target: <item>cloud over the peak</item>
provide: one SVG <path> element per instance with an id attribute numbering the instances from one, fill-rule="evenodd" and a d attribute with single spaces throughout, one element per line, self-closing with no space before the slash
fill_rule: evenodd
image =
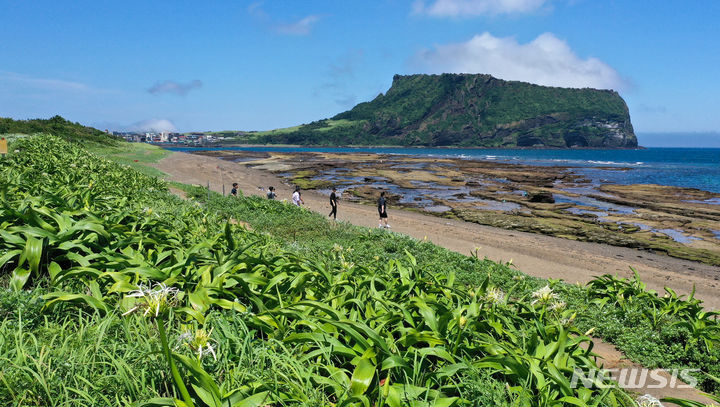
<path id="1" fill-rule="evenodd" d="M 580 88 L 588 87 L 602 89 L 623 89 L 628 85 L 615 69 L 596 58 L 581 59 L 566 42 L 549 33 L 542 34 L 530 42 L 522 44 L 512 37 L 495 37 L 487 32 L 476 36 L 466 42 L 434 46 L 433 50 L 425 50 L 416 54 L 412 62 L 427 73 L 480 73 L 489 74 L 501 79 L 523 81 L 541 85 Z"/>
<path id="2" fill-rule="evenodd" d="M 152 94 L 173 94 L 181 96 L 185 96 L 189 92 L 194 89 L 202 87 L 203 83 L 198 79 L 185 83 L 168 80 L 163 81 L 159 81 L 154 85 L 146 90 Z"/>
<path id="3" fill-rule="evenodd" d="M 152 118 L 134 123 L 128 126 L 126 126 L 126 130 L 132 131 L 143 132 L 173 132 L 177 131 L 176 127 L 171 121 L 167 119 Z"/>
<path id="4" fill-rule="evenodd" d="M 546 2 L 546 0 L 436 0 L 426 6 L 424 0 L 418 0 L 413 5 L 413 12 L 417 14 L 425 14 L 435 17 L 471 17 L 485 15 L 518 14 L 529 13 L 540 9 Z"/>
<path id="5" fill-rule="evenodd" d="M 314 26 L 321 18 L 319 15 L 309 15 L 305 17 L 291 23 L 279 24 L 276 26 L 276 30 L 281 34 L 294 35 L 308 35 L 312 30 Z"/>

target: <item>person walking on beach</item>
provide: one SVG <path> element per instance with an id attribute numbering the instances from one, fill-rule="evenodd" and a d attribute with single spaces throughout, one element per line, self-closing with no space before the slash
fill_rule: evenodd
<path id="1" fill-rule="evenodd" d="M 271 199 L 271 200 L 276 198 L 276 193 L 274 192 L 274 188 L 273 186 L 269 186 L 268 191 L 266 195 L 267 195 L 267 199 Z"/>
<path id="2" fill-rule="evenodd" d="M 336 221 L 337 211 L 337 200 L 336 189 L 334 186 L 330 195 L 329 201 L 330 199 L 331 211 L 329 215 L 328 214 L 329 218 L 331 215 Z"/>
<path id="3" fill-rule="evenodd" d="M 233 182 L 232 187 L 230 194 L 233 196 L 237 196 L 238 190 L 238 183 L 234 183 Z"/>
<path id="4" fill-rule="evenodd" d="M 294 193 L 292 195 L 292 203 L 299 207 L 301 204 L 305 204 L 301 197 L 300 191 L 300 187 L 296 186 Z"/>
<path id="5" fill-rule="evenodd" d="M 391 228 L 388 222 L 388 218 L 386 204 L 385 193 L 383 190 L 380 194 L 378 201 L 379 223 L 379 227 Z"/>

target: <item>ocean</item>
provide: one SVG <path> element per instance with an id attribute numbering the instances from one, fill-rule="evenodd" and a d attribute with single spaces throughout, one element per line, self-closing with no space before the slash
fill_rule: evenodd
<path id="1" fill-rule="evenodd" d="M 366 152 L 384 154 L 400 154 L 439 157 L 448 157 L 521 164 L 544 166 L 558 166 L 571 167 L 572 171 L 596 183 L 637 184 L 655 184 L 693 188 L 720 193 L 720 148 L 653 148 L 630 150 L 608 150 L 594 149 L 570 150 L 548 149 L 492 149 L 430 148 L 349 148 L 276 147 L 269 147 L 167 148 L 175 151 L 227 150 L 304 152 Z"/>

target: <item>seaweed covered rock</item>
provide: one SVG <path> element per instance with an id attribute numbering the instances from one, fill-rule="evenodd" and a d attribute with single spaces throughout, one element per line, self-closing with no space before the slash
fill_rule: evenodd
<path id="1" fill-rule="evenodd" d="M 555 200 L 553 194 L 549 192 L 548 192 L 543 191 L 539 192 L 528 194 L 528 200 L 529 202 L 540 203 L 555 203 Z"/>

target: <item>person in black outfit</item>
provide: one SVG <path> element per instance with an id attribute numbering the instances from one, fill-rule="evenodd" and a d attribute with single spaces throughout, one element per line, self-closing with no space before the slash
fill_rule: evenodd
<path id="1" fill-rule="evenodd" d="M 378 227 L 390 228 L 390 226 L 387 222 L 388 218 L 386 204 L 385 193 L 384 191 L 380 193 L 380 197 L 378 200 L 378 206 L 379 218 L 380 218 Z"/>
<path id="2" fill-rule="evenodd" d="M 332 216 L 334 220 L 335 218 L 336 220 L 337 212 L 337 200 L 336 189 L 334 186 L 330 195 L 330 199 L 331 211 L 329 215 L 327 216 Z"/>
<path id="3" fill-rule="evenodd" d="M 237 196 L 238 190 L 238 183 L 234 183 L 233 182 L 232 187 L 230 194 L 233 196 Z"/>
<path id="4" fill-rule="evenodd" d="M 276 193 L 274 192 L 274 188 L 273 186 L 269 186 L 267 194 L 266 193 L 267 199 L 275 199 L 276 197 Z"/>

